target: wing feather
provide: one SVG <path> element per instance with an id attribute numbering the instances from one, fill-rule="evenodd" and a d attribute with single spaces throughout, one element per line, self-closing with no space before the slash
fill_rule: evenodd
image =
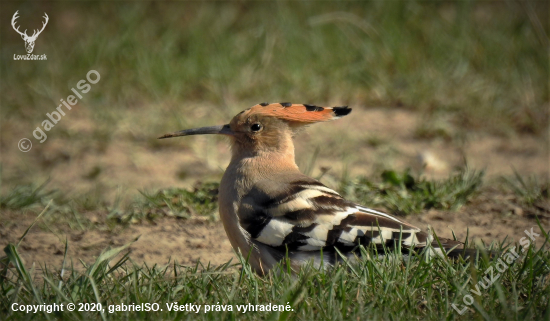
<path id="1" fill-rule="evenodd" d="M 271 195 L 263 190 L 254 190 L 244 198 L 247 202 L 239 213 L 241 226 L 249 233 L 249 237 L 256 241 L 284 251 L 316 251 L 337 248 L 341 251 L 351 251 L 360 244 L 365 245 L 372 243 L 379 245 L 393 243 L 401 238 L 402 245 L 408 247 L 423 246 L 432 241 L 431 237 L 414 226 L 388 214 L 350 202 L 341 197 L 338 193 L 316 181 L 310 179 L 292 182 L 283 188 L 281 192 L 275 196 Z"/>

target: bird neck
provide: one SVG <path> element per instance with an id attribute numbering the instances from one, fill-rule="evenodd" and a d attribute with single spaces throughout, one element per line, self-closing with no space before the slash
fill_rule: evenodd
<path id="1" fill-rule="evenodd" d="M 222 179 L 220 189 L 220 199 L 235 200 L 239 199 L 248 193 L 257 182 L 264 180 L 275 180 L 283 174 L 299 174 L 300 172 L 295 162 L 294 147 L 290 134 L 288 139 L 280 139 L 278 144 L 269 148 L 247 145 L 246 142 L 234 141 L 232 145 L 232 157 Z"/>
<path id="2" fill-rule="evenodd" d="M 235 142 L 232 149 L 232 158 L 230 163 L 228 169 L 236 170 L 235 174 L 237 179 L 245 179 L 255 181 L 268 178 L 283 172 L 295 171 L 300 172 L 295 162 L 294 146 L 291 137 L 287 139 L 280 140 L 277 145 L 268 147 L 264 146 L 258 146 L 254 148 Z"/>

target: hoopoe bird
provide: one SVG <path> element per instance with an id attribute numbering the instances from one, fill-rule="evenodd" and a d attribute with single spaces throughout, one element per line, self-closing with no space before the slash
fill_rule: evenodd
<path id="1" fill-rule="evenodd" d="M 431 250 L 459 255 L 463 246 L 460 242 L 439 238 L 439 243 L 431 235 L 397 217 L 346 200 L 338 193 L 320 182 L 301 173 L 295 162 L 293 136 L 307 125 L 337 119 L 349 114 L 353 109 L 346 107 L 322 107 L 305 104 L 277 103 L 261 103 L 241 112 L 233 118 L 229 124 L 224 125 L 184 130 L 164 135 L 158 139 L 173 137 L 207 134 L 227 135 L 231 140 L 232 154 L 231 160 L 222 178 L 219 190 L 219 212 L 225 230 L 233 248 L 249 259 L 249 263 L 258 274 L 263 275 L 273 268 L 278 262 L 288 257 L 292 270 L 297 271 L 303 265 L 312 261 L 315 266 L 333 266 L 342 256 L 353 257 L 359 254 L 359 245 L 393 249 L 397 249 L 397 242 L 401 241 L 401 250 L 418 252 L 427 247 Z"/>

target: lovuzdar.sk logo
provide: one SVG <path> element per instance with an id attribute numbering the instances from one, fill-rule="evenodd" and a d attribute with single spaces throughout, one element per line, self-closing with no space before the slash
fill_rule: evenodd
<path id="1" fill-rule="evenodd" d="M 49 16 L 45 13 L 43 25 L 41 30 L 33 30 L 32 36 L 27 36 L 27 29 L 23 32 L 19 31 L 19 27 L 16 26 L 16 21 L 18 17 L 18 11 L 16 11 L 13 16 L 11 22 L 12 28 L 19 34 L 20 34 L 25 43 L 25 48 L 27 52 L 27 55 L 18 55 L 14 54 L 14 60 L 47 60 L 46 54 L 38 55 L 33 55 L 32 53 L 34 49 L 36 39 L 42 32 L 46 26 L 49 20 Z"/>

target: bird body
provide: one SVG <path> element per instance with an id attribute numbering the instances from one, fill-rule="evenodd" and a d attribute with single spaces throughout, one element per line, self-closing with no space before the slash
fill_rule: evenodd
<path id="1" fill-rule="evenodd" d="M 230 136 L 232 144 L 232 157 L 221 181 L 219 192 L 219 206 L 220 216 L 232 247 L 246 257 L 256 272 L 263 275 L 273 268 L 276 264 L 287 257 L 293 270 L 298 271 L 302 265 L 312 261 L 316 265 L 330 266 L 335 264 L 340 254 L 350 256 L 357 254 L 359 245 L 393 248 L 399 240 L 404 251 L 419 250 L 430 245 L 437 250 L 442 251 L 431 235 L 396 217 L 350 202 L 320 182 L 301 173 L 295 162 L 293 138 L 305 125 L 340 118 L 350 113 L 351 109 L 347 107 L 323 107 L 285 103 L 269 104 L 263 103 L 252 107 L 240 113 L 227 125 L 186 130 L 165 135 L 159 138 L 204 134 L 220 134 Z M 460 242 L 444 239 L 439 239 L 445 250 L 463 246 Z"/>

